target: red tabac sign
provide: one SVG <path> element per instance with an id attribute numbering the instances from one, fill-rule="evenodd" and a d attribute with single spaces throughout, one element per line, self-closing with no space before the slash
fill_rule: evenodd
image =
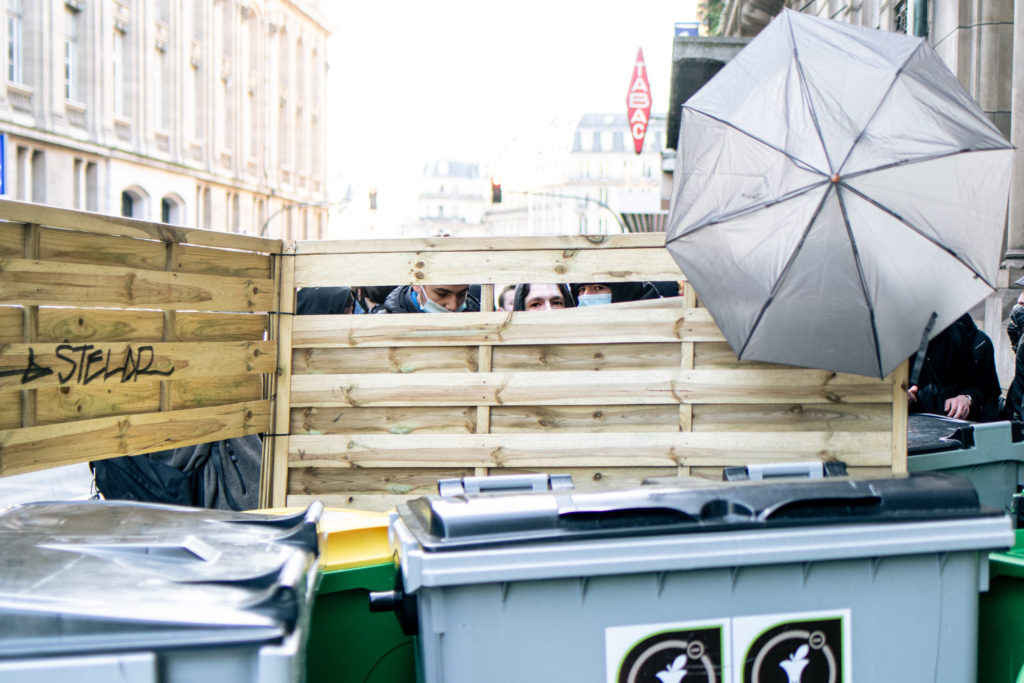
<path id="1" fill-rule="evenodd" d="M 638 49 L 627 97 L 627 109 L 629 125 L 636 153 L 641 153 L 650 116 L 652 101 L 642 48 Z"/>

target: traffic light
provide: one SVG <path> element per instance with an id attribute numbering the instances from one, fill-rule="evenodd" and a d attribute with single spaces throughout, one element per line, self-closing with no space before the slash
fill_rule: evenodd
<path id="1" fill-rule="evenodd" d="M 377 210 L 377 193 L 376 189 L 371 189 L 369 192 L 369 206 L 370 210 Z"/>
<path id="2" fill-rule="evenodd" d="M 491 199 L 492 203 L 497 204 L 501 203 L 502 199 L 501 190 L 501 186 L 500 181 L 493 178 L 491 180 Z"/>

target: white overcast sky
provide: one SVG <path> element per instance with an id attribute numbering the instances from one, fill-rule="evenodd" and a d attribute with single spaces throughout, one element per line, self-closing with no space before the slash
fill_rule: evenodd
<path id="1" fill-rule="evenodd" d="M 342 193 L 349 182 L 357 188 L 382 187 L 418 171 L 426 160 L 447 159 L 487 162 L 504 142 L 557 116 L 574 116 L 587 112 L 624 112 L 626 94 L 637 48 L 643 49 L 652 89 L 653 113 L 667 114 L 674 22 L 695 21 L 696 0 L 629 2 L 625 0 L 523 0 L 512 3 L 494 3 L 469 0 L 332 2 L 325 3 L 334 32 L 328 43 L 328 80 L 327 158 L 332 200 Z"/>

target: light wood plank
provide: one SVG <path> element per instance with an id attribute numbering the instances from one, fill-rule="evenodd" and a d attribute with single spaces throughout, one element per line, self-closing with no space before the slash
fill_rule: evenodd
<path id="1" fill-rule="evenodd" d="M 59 306 L 73 302 L 82 306 L 144 308 L 162 308 L 168 310 L 269 311 L 273 304 L 273 280 L 232 278 L 92 265 L 22 259 L 5 259 L 0 262 L 0 303 L 15 303 Z"/>
<path id="2" fill-rule="evenodd" d="M 773 405 L 694 405 L 693 410 L 693 430 L 698 431 L 748 431 L 752 430 L 769 431 L 840 431 L 849 432 L 872 431 L 890 431 L 892 423 L 892 405 L 888 403 L 842 404 L 816 404 L 780 403 Z"/>
<path id="3" fill-rule="evenodd" d="M 24 256 L 24 225 L 17 223 L 8 223 L 0 222 L 0 258 L 14 257 L 17 258 Z"/>
<path id="4" fill-rule="evenodd" d="M 59 229 L 48 228 L 40 230 L 40 260 L 85 264 L 106 265 L 148 270 L 165 270 L 166 242 L 131 238 Z"/>
<path id="5" fill-rule="evenodd" d="M 680 367 L 680 343 L 656 343 L 582 344 L 577 345 L 559 344 L 531 345 L 501 345 L 493 347 L 493 368 L 497 371 L 534 371 L 648 369 L 662 368 L 668 370 Z"/>
<path id="6" fill-rule="evenodd" d="M 484 251 L 545 251 L 560 250 L 645 248 L 650 249 L 663 248 L 665 243 L 664 233 L 634 233 L 629 234 L 536 236 L 523 237 L 507 236 L 472 238 L 445 238 L 437 237 L 402 239 L 340 240 L 297 241 L 294 245 L 295 253 L 303 256 L 313 254 L 355 254 L 401 252 L 424 252 L 441 251 L 445 252 Z"/>
<path id="7" fill-rule="evenodd" d="M 270 253 L 281 253 L 282 240 L 234 234 L 223 231 L 171 226 L 163 223 L 154 223 L 130 218 L 58 208 L 53 206 L 10 200 L 0 200 L 0 220 L 24 223 L 36 223 L 52 227 L 71 228 L 78 231 L 198 245 Z"/>
<path id="8" fill-rule="evenodd" d="M 293 323 L 298 317 L 293 314 L 295 310 L 295 259 L 290 256 L 281 256 L 276 259 L 277 287 L 276 292 L 277 310 L 281 312 L 273 323 L 274 338 L 278 345 L 278 366 L 276 374 L 272 379 L 272 388 L 274 400 L 272 439 L 269 450 L 270 457 L 264 459 L 261 481 L 266 481 L 269 485 L 267 494 L 261 493 L 261 500 L 267 500 L 270 506 L 279 507 L 287 501 L 289 430 L 292 406 L 291 389 L 293 378 L 291 365 L 293 340 Z M 345 318 L 354 316 L 335 316 Z"/>
<path id="9" fill-rule="evenodd" d="M 893 372 L 892 395 L 892 434 L 893 444 L 891 468 L 894 473 L 905 473 L 907 469 L 907 438 L 909 404 L 907 393 L 910 371 L 909 358 Z"/>
<path id="10" fill-rule="evenodd" d="M 115 342 L 158 342 L 163 340 L 163 313 L 159 311 L 67 308 L 57 308 L 41 307 L 38 314 L 39 322 L 38 341 L 58 343 Z"/>
<path id="11" fill-rule="evenodd" d="M 289 467 L 380 467 L 415 468 L 427 463 L 432 467 L 522 467 L 526 468 L 631 466 L 638 467 L 715 466 L 738 464 L 840 459 L 852 466 L 887 466 L 891 458 L 891 433 L 779 432 L 719 433 L 675 432 L 671 433 L 555 433 L 533 434 L 437 434 L 407 435 L 353 434 L 313 436 L 292 436 L 289 443 Z"/>
<path id="12" fill-rule="evenodd" d="M 394 373 L 403 374 L 419 372 L 476 372 L 478 368 L 478 347 L 361 347 L 348 349 L 340 348 L 308 348 L 294 349 L 292 359 L 293 374 L 333 374 Z"/>
<path id="13" fill-rule="evenodd" d="M 543 373 L 527 372 L 481 373 L 421 373 L 409 375 L 295 375 L 291 385 L 291 405 L 318 407 L 343 406 L 370 407 L 430 405 L 551 405 L 725 403 L 737 404 L 790 402 L 803 403 L 879 403 L 891 396 L 891 387 L 882 381 L 853 375 L 838 375 L 827 371 L 794 369 L 790 370 L 720 371 L 623 371 Z"/>
<path id="14" fill-rule="evenodd" d="M 491 408 L 491 433 L 556 432 L 622 432 L 673 431 L 677 424 L 677 409 L 675 405 L 593 405 L 589 406 L 496 406 Z"/>
<path id="15" fill-rule="evenodd" d="M 5 343 L 17 343 L 23 341 L 24 335 L 24 311 L 22 307 L 5 306 L 0 308 L 0 344 Z"/>
<path id="16" fill-rule="evenodd" d="M 263 399 L 264 379 L 261 375 L 244 375 L 236 377 L 223 377 L 212 380 L 178 381 L 167 382 L 169 394 L 169 405 L 171 410 L 175 410 L 254 401 Z"/>
<path id="17" fill-rule="evenodd" d="M 177 312 L 174 321 L 174 337 L 179 341 L 233 341 L 237 340 L 256 341 L 268 339 L 270 316 L 263 313 L 245 313 L 233 314 L 182 312 Z"/>
<path id="18" fill-rule="evenodd" d="M 51 425 L 0 431 L 0 477 L 116 456 L 144 453 L 264 432 L 269 428 L 271 405 L 268 400 L 247 403 L 179 411 L 108 417 Z"/>
<path id="19" fill-rule="evenodd" d="M 328 493 L 341 492 L 363 495 L 412 495 L 417 496 L 437 494 L 437 479 L 473 476 L 473 468 L 425 468 L 421 469 L 365 468 L 327 469 L 321 468 L 298 468 L 290 471 L 288 495 L 314 495 L 324 492 Z"/>
<path id="20" fill-rule="evenodd" d="M 276 367 L 276 344 L 272 342 L 209 342 L 195 343 L 175 342 L 138 345 L 120 342 L 92 344 L 54 344 L 50 343 L 12 344 L 0 346 L 0 391 L 43 387 L 158 383 L 165 380 L 182 380 L 275 372 Z"/>
<path id="21" fill-rule="evenodd" d="M 161 392 L 159 384 L 148 383 L 139 385 L 132 384 L 101 386 L 52 387 L 39 389 L 37 394 L 36 409 L 36 423 L 42 425 L 132 413 L 144 413 L 155 412 L 160 409 L 160 396 Z M 9 392 L 0 396 L 10 396 Z"/>
<path id="22" fill-rule="evenodd" d="M 403 408 L 294 408 L 291 413 L 291 434 L 383 433 L 400 434 L 423 433 L 473 433 L 476 428 L 476 409 L 468 407 L 451 407 L 447 408 L 415 406 Z"/>
<path id="23" fill-rule="evenodd" d="M 178 254 L 175 270 L 180 272 L 261 279 L 269 279 L 273 277 L 271 255 L 251 252 L 217 249 L 187 245 L 182 245 Z"/>
<path id="24" fill-rule="evenodd" d="M 668 250 L 663 248 L 618 249 L 542 250 L 518 251 L 442 251 L 311 254 L 296 261 L 296 287 L 345 285 L 354 286 L 372 286 L 410 284 L 456 284 L 461 283 L 498 284 L 528 282 L 616 282 L 658 280 L 681 280 L 683 276 Z"/>
<path id="25" fill-rule="evenodd" d="M 319 501 L 327 507 L 349 509 L 370 512 L 386 512 L 393 509 L 398 505 L 406 502 L 415 496 L 406 495 L 384 496 L 367 496 L 344 493 L 311 496 L 305 495 L 287 495 L 285 505 L 289 507 L 306 508 L 314 501 Z"/>
<path id="26" fill-rule="evenodd" d="M 648 343 L 689 341 L 698 342 L 722 341 L 723 337 L 706 309 L 658 308 L 651 309 L 617 308 L 619 303 L 604 307 L 576 308 L 542 312 L 496 313 L 460 313 L 456 315 L 424 315 L 298 316 L 293 325 L 293 346 L 350 348 L 362 346 L 392 347 L 401 346 L 459 346 L 489 344 L 498 345 Z"/>
<path id="27" fill-rule="evenodd" d="M 22 423 L 22 397 L 20 393 L 0 393 L 0 430 L 15 429 L 20 427 Z"/>

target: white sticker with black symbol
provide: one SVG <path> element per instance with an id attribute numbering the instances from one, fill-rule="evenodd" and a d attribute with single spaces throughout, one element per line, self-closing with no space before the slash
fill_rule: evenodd
<path id="1" fill-rule="evenodd" d="M 738 683 L 851 683 L 850 631 L 851 625 L 850 610 L 736 617 L 731 620 L 734 636 L 733 667 Z"/>
<path id="2" fill-rule="evenodd" d="M 606 628 L 607 683 L 720 683 L 731 679 L 728 674 L 729 659 L 723 655 L 729 652 L 729 632 L 727 623 L 707 622 L 675 622 L 667 623 L 614 627 Z"/>

